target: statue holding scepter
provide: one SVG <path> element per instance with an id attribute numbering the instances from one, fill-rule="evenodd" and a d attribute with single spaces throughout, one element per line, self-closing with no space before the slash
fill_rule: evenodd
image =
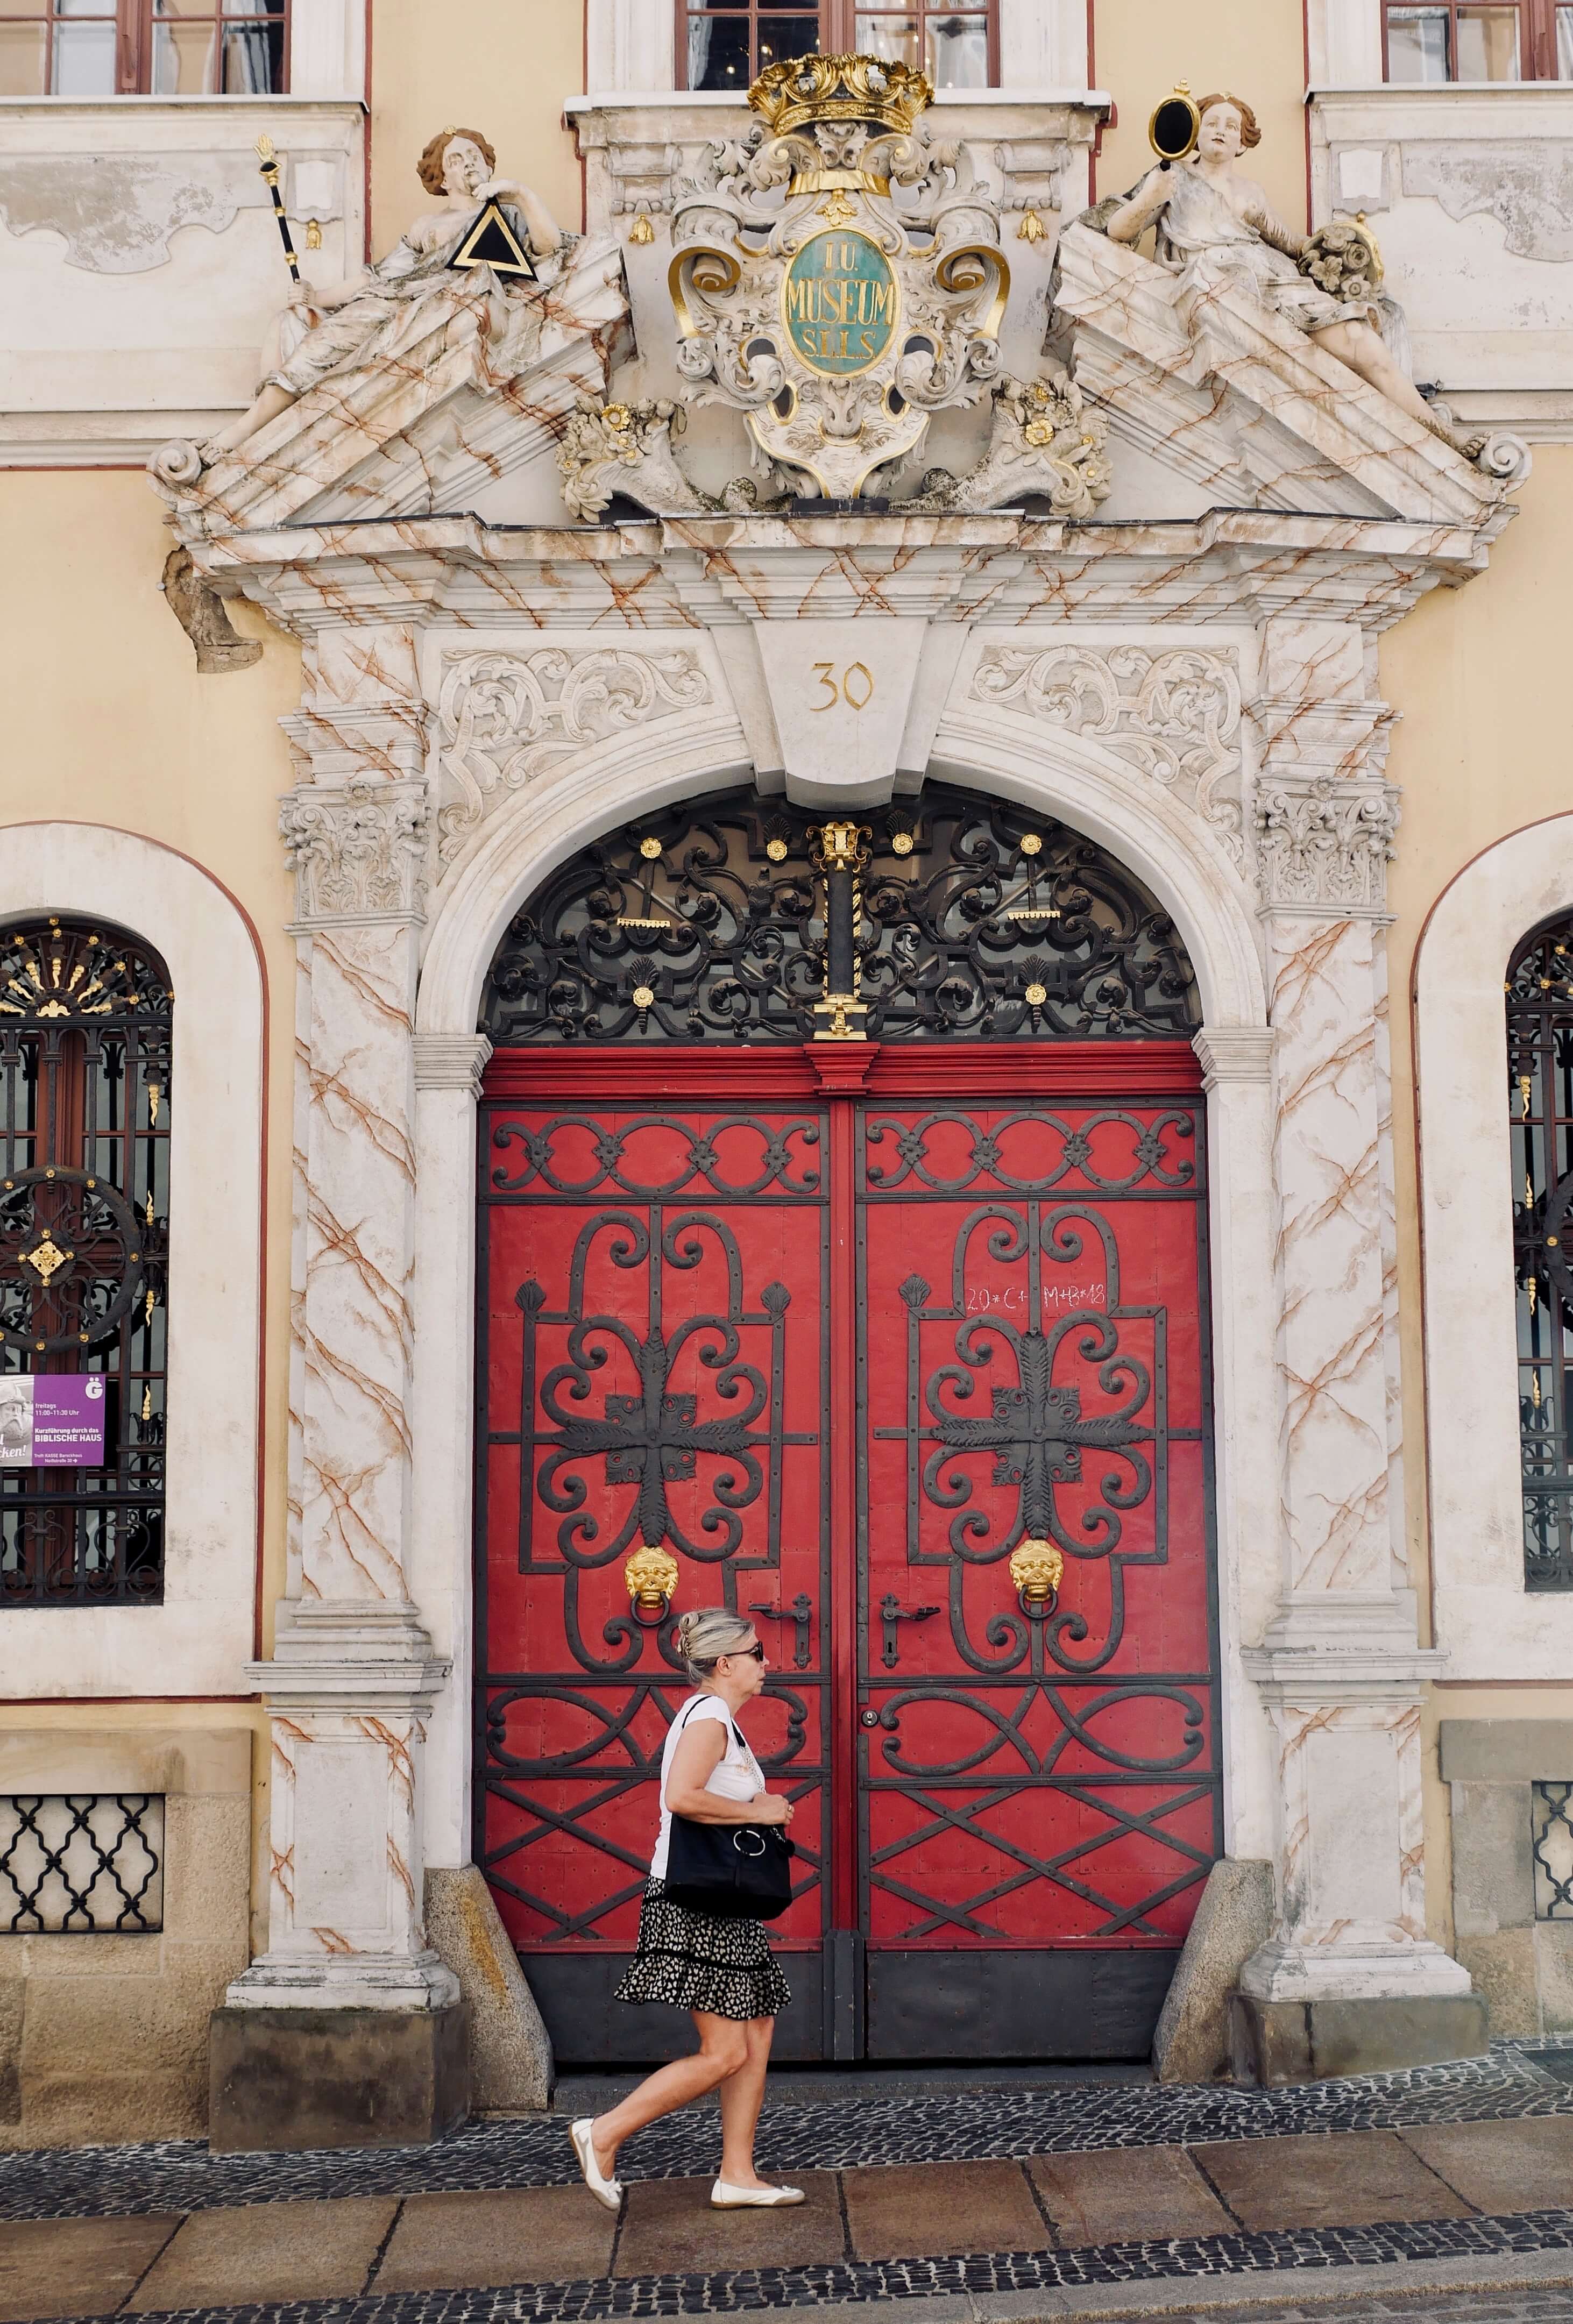
<path id="1" fill-rule="evenodd" d="M 477 131 L 449 127 L 429 142 L 417 166 L 422 184 L 441 204 L 415 219 L 391 253 L 359 275 L 336 284 L 313 284 L 299 280 L 284 311 L 313 319 L 291 355 L 270 370 L 254 401 L 242 416 L 199 447 L 202 465 L 209 466 L 236 448 L 343 364 L 396 354 L 417 301 L 448 273 L 486 203 L 495 203 L 522 249 L 541 259 L 554 255 L 563 236 L 541 202 L 527 186 L 495 176 L 495 150 Z"/>

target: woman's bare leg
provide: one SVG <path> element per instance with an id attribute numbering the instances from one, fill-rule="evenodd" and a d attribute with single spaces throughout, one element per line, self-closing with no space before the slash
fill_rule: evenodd
<path id="1" fill-rule="evenodd" d="M 1378 335 L 1366 324 L 1345 321 L 1311 333 L 1314 340 L 1432 432 L 1470 457 L 1478 450 L 1485 438 L 1481 434 L 1452 429 L 1430 407 L 1386 350 Z"/>
<path id="2" fill-rule="evenodd" d="M 736 2021 L 697 2010 L 690 2013 L 700 2037 L 699 2051 L 656 2070 L 620 2103 L 593 2123 L 592 2136 L 597 2164 L 607 2176 L 612 2175 L 618 2147 L 633 2132 L 676 2110 L 720 2084 L 746 2066 L 749 2054 L 746 2036 L 752 2028 Z"/>
<path id="3" fill-rule="evenodd" d="M 746 2045 L 745 2061 L 721 2085 L 719 2103 L 724 2134 L 719 2176 L 731 2186 L 752 2187 L 762 2185 L 754 2163 L 754 2140 L 761 2110 L 774 2025 L 773 2016 L 747 2021 L 742 2027 Z"/>

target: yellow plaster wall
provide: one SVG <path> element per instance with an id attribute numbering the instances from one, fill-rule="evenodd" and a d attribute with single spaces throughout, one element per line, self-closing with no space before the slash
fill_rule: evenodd
<path id="1" fill-rule="evenodd" d="M 415 174 L 416 161 L 429 139 L 449 124 L 479 129 L 496 149 L 499 172 L 529 182 L 564 227 L 578 230 L 582 224 L 581 173 L 571 134 L 562 123 L 562 103 L 584 88 L 584 29 L 581 0 L 463 0 L 463 6 L 435 5 L 435 0 L 374 0 L 371 76 L 372 119 L 372 234 L 374 254 L 385 250 L 429 200 Z"/>
<path id="2" fill-rule="evenodd" d="M 1096 175 L 1099 197 L 1130 189 L 1153 163 L 1145 129 L 1153 106 L 1180 80 L 1198 97 L 1220 88 L 1232 91 L 1254 106 L 1263 141 L 1241 165 L 1263 184 L 1275 208 L 1291 226 L 1306 224 L 1303 0 L 1251 0 L 1251 5 L 1174 6 L 1173 0 L 1095 0 L 1093 16 L 1096 85 L 1116 99 L 1117 123 L 1105 132 Z"/>
<path id="3" fill-rule="evenodd" d="M 51 815 L 134 831 L 180 851 L 224 884 L 253 919 L 263 948 L 270 1015 L 264 1599 L 268 1607 L 282 1588 L 293 1033 L 292 889 L 277 831 L 277 799 L 295 779 L 278 719 L 300 703 L 301 650 L 246 604 L 230 609 L 236 630 L 264 641 L 264 659 L 249 670 L 205 677 L 158 584 L 170 542 L 160 505 L 142 472 L 57 471 L 0 475 L 0 666 L 5 676 L 0 743 L 0 826 Z M 150 1674 L 150 1691 L 178 1691 L 177 1674 Z M 125 920 L 138 928 L 137 898 L 127 896 Z"/>
<path id="4" fill-rule="evenodd" d="M 1573 522 L 1573 447 L 1539 447 L 1533 476 L 1518 496 L 1521 513 L 1491 551 L 1490 569 L 1460 591 L 1436 590 L 1380 641 L 1381 691 L 1399 715 L 1387 771 L 1405 792 L 1389 897 L 1396 918 L 1389 935 L 1400 1311 L 1404 1410 L 1406 1517 L 1412 1572 L 1428 1635 L 1430 1573 L 1424 1441 L 1424 1382 L 1411 1004 L 1415 954 L 1428 913 L 1448 883 L 1481 850 L 1525 824 L 1573 810 L 1573 754 L 1555 683 L 1573 611 L 1573 580 L 1562 545 Z M 1565 1718 L 1573 1713 L 1573 1672 L 1568 1685 L 1512 1689 L 1451 1685 L 1430 1692 L 1426 1707 L 1428 1920 L 1438 1941 L 1450 1942 L 1450 1835 L 1447 1789 L 1438 1771 L 1436 1726 L 1441 1718 Z"/>

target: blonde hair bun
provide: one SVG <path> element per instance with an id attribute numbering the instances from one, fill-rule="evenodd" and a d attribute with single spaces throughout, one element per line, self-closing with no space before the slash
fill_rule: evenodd
<path id="1" fill-rule="evenodd" d="M 725 1655 L 740 1651 L 754 1635 L 752 1622 L 723 1608 L 691 1609 L 680 1617 L 676 1626 L 676 1644 L 689 1679 L 697 1685 L 704 1685 L 711 1677 L 716 1663 Z"/>

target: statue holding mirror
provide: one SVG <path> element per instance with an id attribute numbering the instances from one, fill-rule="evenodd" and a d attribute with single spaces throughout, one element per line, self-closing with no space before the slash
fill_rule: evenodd
<path id="1" fill-rule="evenodd" d="M 1485 439 L 1455 429 L 1426 401 L 1383 342 L 1375 297 L 1382 278 L 1374 244 L 1361 226 L 1343 220 L 1310 237 L 1297 233 L 1274 214 L 1263 186 L 1236 170 L 1240 155 L 1259 144 L 1261 133 L 1252 106 L 1229 92 L 1215 92 L 1195 101 L 1180 88 L 1155 111 L 1149 133 L 1161 161 L 1127 197 L 1099 204 L 1095 220 L 1112 240 L 1133 245 L 1150 225 L 1155 229 L 1155 258 L 1202 290 L 1237 290 L 1291 322 L 1421 425 L 1471 458 Z"/>

